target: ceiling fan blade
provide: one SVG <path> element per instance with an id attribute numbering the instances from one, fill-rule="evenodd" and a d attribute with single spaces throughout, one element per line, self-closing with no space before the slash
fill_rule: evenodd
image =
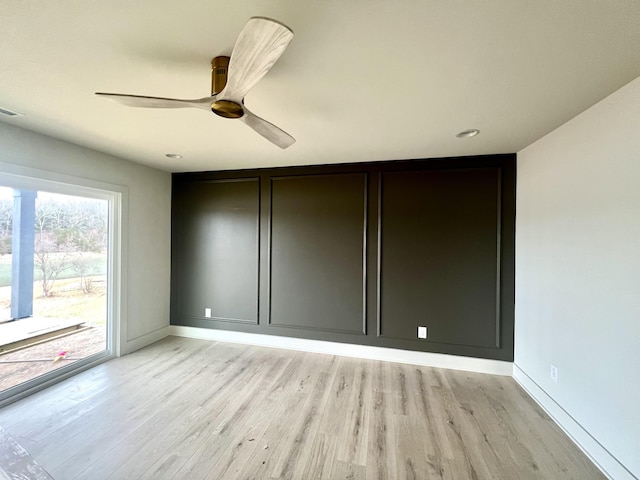
<path id="1" fill-rule="evenodd" d="M 252 113 L 244 106 L 244 115 L 239 119 L 263 137 L 279 147 L 285 149 L 295 143 L 297 141 L 293 137 L 278 127 Z"/>
<path id="2" fill-rule="evenodd" d="M 262 17 L 252 17 L 241 32 L 236 42 L 230 59 L 226 86 L 218 96 L 218 99 L 228 100 L 240 103 L 245 96 L 270 69 L 282 54 L 293 37 L 293 32 L 286 26 L 274 20 Z"/>
<path id="3" fill-rule="evenodd" d="M 217 100 L 215 96 L 206 97 L 199 99 L 178 99 L 121 94 L 96 92 L 95 94 L 99 96 L 127 106 L 149 108 L 201 108 L 207 110 L 211 110 L 211 104 Z"/>

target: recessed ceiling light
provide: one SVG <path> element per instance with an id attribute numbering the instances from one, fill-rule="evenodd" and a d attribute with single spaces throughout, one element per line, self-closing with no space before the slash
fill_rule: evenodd
<path id="1" fill-rule="evenodd" d="M 183 156 L 179 154 L 173 153 L 169 153 L 165 155 L 165 156 L 172 159 L 179 159 L 183 158 Z"/>
<path id="2" fill-rule="evenodd" d="M 477 129 L 468 129 L 458 133 L 456 136 L 459 138 L 468 138 L 473 137 L 479 134 L 481 132 Z"/>

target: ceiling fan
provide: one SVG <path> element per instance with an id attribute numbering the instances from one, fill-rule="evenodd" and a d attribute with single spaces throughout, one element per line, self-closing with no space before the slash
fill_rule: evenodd
<path id="1" fill-rule="evenodd" d="M 295 139 L 278 127 L 252 113 L 244 104 L 244 97 L 269 70 L 282 54 L 292 39 L 294 34 L 289 28 L 277 21 L 263 17 L 251 17 L 241 32 L 230 57 L 222 56 L 215 57 L 212 61 L 212 96 L 195 99 L 179 99 L 122 94 L 95 92 L 101 97 L 110 99 L 127 106 L 153 108 L 197 108 L 209 110 L 221 117 L 231 119 L 239 119 L 266 139 L 283 149 L 295 144 Z"/>

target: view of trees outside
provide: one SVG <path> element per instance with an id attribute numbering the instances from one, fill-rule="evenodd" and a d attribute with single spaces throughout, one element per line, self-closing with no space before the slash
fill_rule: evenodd
<path id="1" fill-rule="evenodd" d="M 43 192 L 38 192 L 35 216 L 34 277 L 39 283 L 40 295 L 44 297 L 51 296 L 57 279 L 78 278 L 81 290 L 89 294 L 95 288 L 94 279 L 95 275 L 103 276 L 106 272 L 106 260 L 108 235 L 107 212 L 107 205 L 105 201 Z M 0 198 L 0 254 L 4 257 L 10 256 L 12 252 L 13 204 L 13 189 L 1 188 L 3 194 Z M 0 286 L 11 286 L 11 267 L 10 258 L 5 258 L 0 268 Z"/>
<path id="2" fill-rule="evenodd" d="M 73 361 L 104 350 L 106 346 L 107 296 L 108 214 L 108 201 L 39 191 L 36 197 L 34 236 L 34 252 L 33 319 L 54 325 L 61 319 L 72 321 L 79 326 L 78 332 L 40 341 L 32 346 L 0 350 L 0 390 L 12 386 Z M 14 201 L 14 192 L 12 188 L 0 187 L 0 340 L 3 326 L 20 323 L 28 319 L 7 323 L 1 322 L 11 320 L 12 248 Z M 62 359 L 61 352 L 66 353 Z"/>
<path id="3" fill-rule="evenodd" d="M 99 260 L 106 258 L 107 240 L 107 223 L 105 202 L 75 197 L 56 195 L 58 196 L 36 200 L 35 259 L 35 268 L 39 270 L 43 297 L 49 296 L 58 277 L 72 274 L 80 279 L 81 289 L 86 293 L 93 292 L 91 276 L 97 274 L 104 274 L 104 261 L 94 262 L 97 254 Z"/>

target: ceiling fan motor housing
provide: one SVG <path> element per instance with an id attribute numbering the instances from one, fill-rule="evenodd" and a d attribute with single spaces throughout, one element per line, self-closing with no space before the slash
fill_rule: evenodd
<path id="1" fill-rule="evenodd" d="M 212 85 L 211 87 L 212 95 L 216 95 L 220 93 L 224 88 L 226 84 L 227 80 L 228 68 L 230 57 L 224 56 L 219 56 L 214 58 L 213 58 L 211 63 L 212 69 Z"/>
<path id="2" fill-rule="evenodd" d="M 212 96 L 220 93 L 226 85 L 227 80 L 228 68 L 230 57 L 224 56 L 217 56 L 212 61 Z M 244 112 L 242 106 L 234 102 L 226 100 L 219 100 L 211 104 L 211 110 L 216 114 L 224 118 L 239 118 L 243 116 Z"/>

